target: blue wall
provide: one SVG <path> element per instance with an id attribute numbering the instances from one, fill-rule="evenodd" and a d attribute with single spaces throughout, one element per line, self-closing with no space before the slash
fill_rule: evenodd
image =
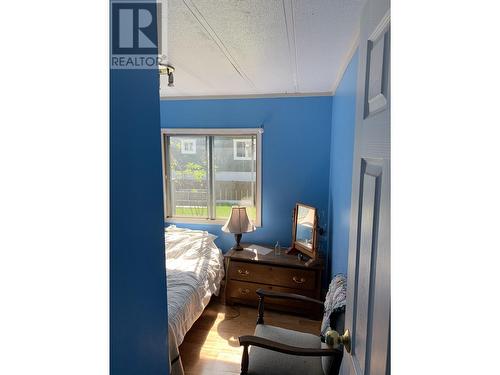
<path id="1" fill-rule="evenodd" d="M 333 98 L 332 115 L 331 150 L 330 168 L 329 211 L 328 240 L 332 252 L 330 256 L 332 275 L 339 273 L 347 274 L 350 218 L 352 171 L 356 101 L 357 72 L 358 64 L 358 52 L 356 52 L 348 66 Z"/>
<path id="2" fill-rule="evenodd" d="M 166 281 L 163 231 L 162 192 L 159 91 L 158 86 L 158 72 L 154 70 L 111 70 L 110 75 L 110 151 L 110 305 L 110 373 L 115 375 L 142 374 L 168 374 Z"/>
<path id="3" fill-rule="evenodd" d="M 291 241 L 291 214 L 296 201 L 317 207 L 323 224 L 327 220 L 330 148 L 330 139 L 332 108 L 332 97 L 291 97 L 285 98 L 202 100 L 161 100 L 161 126 L 165 128 L 213 128 L 264 127 L 262 163 L 263 168 L 262 227 L 255 232 L 243 235 L 243 242 L 249 242 L 273 245 L 278 239 L 282 245 L 289 245 Z M 219 225 L 177 225 L 180 226 L 206 230 L 218 236 L 216 243 L 224 252 L 234 244 L 234 237 L 221 231 Z"/>

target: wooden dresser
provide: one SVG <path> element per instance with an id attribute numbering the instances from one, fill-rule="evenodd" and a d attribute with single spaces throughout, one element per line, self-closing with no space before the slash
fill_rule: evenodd
<path id="1" fill-rule="evenodd" d="M 266 255 L 257 255 L 250 251 L 244 250 L 240 251 L 230 250 L 225 255 L 226 274 L 225 299 L 227 304 L 239 303 L 257 306 L 258 302 L 256 290 L 260 288 L 269 290 L 299 294 L 321 300 L 321 279 L 322 265 L 318 264 L 310 267 L 305 267 L 305 262 L 298 260 L 296 256 L 282 254 L 278 256 L 274 256 L 274 250 Z M 321 314 L 321 309 L 316 306 L 306 306 L 302 303 L 294 301 L 273 299 L 266 302 L 266 308 L 272 308 L 289 312 L 293 312 L 307 315 L 312 314 L 316 315 Z"/>

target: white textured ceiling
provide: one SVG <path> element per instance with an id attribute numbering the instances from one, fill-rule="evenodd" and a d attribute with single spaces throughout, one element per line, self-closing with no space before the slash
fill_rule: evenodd
<path id="1" fill-rule="evenodd" d="M 344 68 L 356 38 L 363 0 L 163 0 L 164 8 L 168 8 L 163 26 L 163 51 L 169 63 L 175 67 L 175 87 L 167 87 L 167 76 L 161 76 L 161 97 L 255 95 L 280 94 L 310 94 L 331 92 Z"/>

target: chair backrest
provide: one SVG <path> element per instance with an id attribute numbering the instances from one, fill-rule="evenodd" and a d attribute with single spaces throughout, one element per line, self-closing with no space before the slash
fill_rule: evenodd
<path id="1" fill-rule="evenodd" d="M 344 332 L 345 326 L 345 306 L 338 311 L 334 311 L 330 316 L 330 327 L 334 330 L 341 334 L 345 333 Z M 323 370 L 325 375 L 338 375 L 339 373 L 341 362 L 342 357 L 338 360 L 333 360 L 332 357 L 322 357 L 322 364 Z"/>
<path id="2" fill-rule="evenodd" d="M 325 299 L 325 310 L 321 330 L 321 335 L 324 335 L 329 328 L 335 330 L 341 334 L 343 334 L 345 327 L 345 311 L 346 289 L 346 276 L 339 274 L 334 276 L 329 286 L 329 289 Z M 341 362 L 340 360 L 333 360 L 333 357 L 322 357 L 322 364 L 324 375 L 337 375 L 339 371 Z M 328 346 L 324 343 L 322 343 L 323 348 Z"/>
<path id="3" fill-rule="evenodd" d="M 346 284 L 347 284 L 345 275 L 337 274 L 333 278 L 329 286 L 329 288 L 325 298 L 324 307 L 324 314 L 321 329 L 322 336 L 328 328 L 335 328 L 330 325 L 334 323 L 330 321 L 330 319 L 333 311 L 339 312 L 342 307 L 345 307 L 346 299 Z M 333 317 L 336 317 L 335 313 Z"/>

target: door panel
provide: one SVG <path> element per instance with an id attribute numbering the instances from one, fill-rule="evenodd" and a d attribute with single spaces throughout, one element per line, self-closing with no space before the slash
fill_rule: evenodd
<path id="1" fill-rule="evenodd" d="M 383 24 L 380 29 L 378 29 L 368 38 L 367 43 L 366 70 L 364 113 L 365 118 L 383 110 L 387 107 L 388 83 L 387 79 L 389 66 L 389 48 L 390 50 L 389 29 Z"/>
<path id="2" fill-rule="evenodd" d="M 361 20 L 359 52 L 360 59 L 358 75 L 355 140 L 354 150 L 349 253 L 348 288 L 346 318 L 346 328 L 351 331 L 352 349 L 350 354 L 345 351 L 341 371 L 345 375 L 382 375 L 390 373 L 389 359 L 390 337 L 390 22 L 389 3 L 385 0 L 368 0 L 363 11 Z"/>
<path id="3" fill-rule="evenodd" d="M 360 235 L 359 242 L 358 267 L 358 285 L 356 316 L 356 325 L 353 334 L 358 348 L 357 357 L 361 368 L 365 368 L 369 362 L 369 355 L 371 342 L 370 338 L 371 326 L 369 319 L 371 315 L 369 310 L 371 305 L 370 296 L 370 288 L 372 273 L 372 262 L 376 257 L 376 240 L 378 213 L 377 207 L 379 198 L 377 193 L 380 186 L 380 178 L 381 169 L 372 164 L 366 160 L 362 160 L 362 170 L 360 195 L 361 209 L 359 228 Z"/>

